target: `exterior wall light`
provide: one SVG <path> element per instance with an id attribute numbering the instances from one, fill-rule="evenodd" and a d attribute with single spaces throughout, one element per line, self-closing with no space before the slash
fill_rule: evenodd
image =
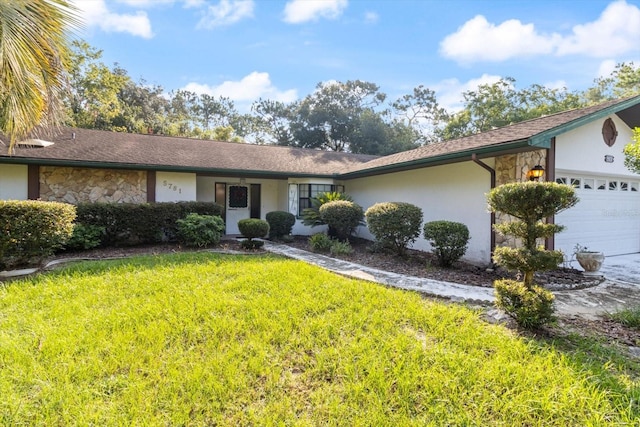
<path id="1" fill-rule="evenodd" d="M 543 176 L 545 171 L 544 168 L 540 165 L 535 165 L 532 169 L 528 171 L 527 176 L 528 180 L 531 181 L 537 181 Z"/>

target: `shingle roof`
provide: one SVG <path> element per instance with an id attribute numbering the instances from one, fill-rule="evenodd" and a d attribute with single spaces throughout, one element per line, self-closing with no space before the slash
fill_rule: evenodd
<path id="1" fill-rule="evenodd" d="M 551 138 L 601 116 L 617 113 L 629 126 L 640 126 L 640 96 L 620 100 L 616 100 L 585 108 L 567 111 L 530 120 L 463 138 L 428 145 L 412 150 L 381 157 L 295 148 L 202 140 L 152 135 L 132 134 L 72 128 L 67 128 L 50 140 L 56 143 L 52 146 L 41 148 L 17 148 L 12 157 L 8 156 L 6 147 L 0 149 L 0 162 L 22 162 L 27 163 L 136 168 L 241 174 L 304 176 L 333 176 L 349 178 L 468 159 L 475 153 L 487 156 L 516 149 L 531 149 L 536 146 L 545 147 Z"/>
<path id="2" fill-rule="evenodd" d="M 580 109 L 576 109 L 537 118 L 458 139 L 426 145 L 413 150 L 398 153 L 378 158 L 362 164 L 355 165 L 343 174 L 356 174 L 362 172 L 393 168 L 399 168 L 405 165 L 446 157 L 450 159 L 458 156 L 467 156 L 475 150 L 482 150 L 486 152 L 504 150 L 517 143 L 532 146 L 538 145 L 554 136 L 570 129 L 569 125 L 573 123 L 580 124 L 581 119 L 589 118 L 600 112 L 610 114 L 617 111 L 615 107 L 628 108 L 635 105 L 637 110 L 640 103 L 640 95 L 622 100 L 616 100 Z M 640 110 L 634 116 L 636 125 L 640 125 Z"/>
<path id="3" fill-rule="evenodd" d="M 172 170 L 215 171 L 242 171 L 246 173 L 308 175 L 334 175 L 357 164 L 372 160 L 374 156 L 351 154 L 298 148 L 224 142 L 153 135 L 133 134 L 73 128 L 64 128 L 55 137 L 46 139 L 55 142 L 52 146 L 41 148 L 26 148 L 18 146 L 12 156 L 14 160 L 45 164 L 61 164 L 66 163 L 86 166 L 148 168 Z M 0 157 L 7 157 L 6 146 L 0 152 Z"/>

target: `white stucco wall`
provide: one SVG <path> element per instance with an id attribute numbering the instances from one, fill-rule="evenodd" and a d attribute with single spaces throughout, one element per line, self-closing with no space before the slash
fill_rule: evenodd
<path id="1" fill-rule="evenodd" d="M 593 175 L 637 176 L 624 167 L 623 147 L 631 142 L 632 130 L 614 114 L 592 122 L 556 137 L 556 169 L 571 172 L 578 172 L 587 171 Z M 618 134 L 615 144 L 611 147 L 607 146 L 603 140 L 602 131 L 603 124 L 607 118 L 611 118 L 615 124 Z M 606 154 L 613 156 L 613 163 L 604 162 Z"/>
<path id="2" fill-rule="evenodd" d="M 0 164 L 0 200 L 26 200 L 28 197 L 28 165 L 22 165 Z"/>
<path id="3" fill-rule="evenodd" d="M 156 172 L 156 202 L 196 201 L 196 173 Z"/>
<path id="4" fill-rule="evenodd" d="M 487 265 L 490 261 L 491 241 L 490 218 L 485 195 L 490 189 L 490 173 L 472 161 L 415 170 L 345 181 L 345 190 L 359 204 L 365 209 L 378 202 L 409 202 L 423 209 L 424 221 L 446 220 L 464 223 L 469 229 L 471 238 L 464 260 Z M 421 250 L 431 250 L 430 246 L 421 235 L 412 247 Z M 362 226 L 359 235 L 364 238 L 373 239 L 372 235 Z M 494 159 L 483 161 L 490 166 L 494 167 Z"/>

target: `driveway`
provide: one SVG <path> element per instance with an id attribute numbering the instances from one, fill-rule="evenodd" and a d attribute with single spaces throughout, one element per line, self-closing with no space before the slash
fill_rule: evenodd
<path id="1" fill-rule="evenodd" d="M 640 285 L 640 253 L 606 257 L 601 270 L 606 279 Z"/>
<path id="2" fill-rule="evenodd" d="M 640 306 L 640 254 L 632 254 L 606 257 L 600 272 L 607 279 L 598 286 L 578 291 L 562 291 L 554 292 L 556 299 L 556 306 L 559 312 L 566 314 L 593 317 L 603 314 L 615 312 L 626 307 Z"/>

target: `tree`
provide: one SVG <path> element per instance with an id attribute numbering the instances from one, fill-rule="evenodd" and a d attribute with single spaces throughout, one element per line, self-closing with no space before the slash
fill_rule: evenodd
<path id="1" fill-rule="evenodd" d="M 358 129 L 361 116 L 366 111 L 370 112 L 384 101 L 386 95 L 378 91 L 379 87 L 372 83 L 357 80 L 344 83 L 338 82 L 327 83 L 318 85 L 315 92 L 302 100 L 292 114 L 290 127 L 296 146 L 307 148 L 317 148 L 335 151 L 349 151 L 354 136 Z"/>
<path id="2" fill-rule="evenodd" d="M 100 61 L 103 52 L 94 48 L 84 41 L 74 41 L 72 44 L 70 74 L 70 89 L 66 98 L 66 102 L 69 109 L 69 124 L 83 128 L 107 130 L 116 130 L 135 131 L 131 127 L 127 127 L 126 123 L 135 123 L 134 119 L 128 117 L 124 118 L 126 114 L 123 110 L 123 105 L 119 97 L 121 93 L 131 82 L 125 70 L 116 66 L 113 71 Z M 113 123 L 118 116 L 119 127 Z"/>
<path id="3" fill-rule="evenodd" d="M 627 144 L 624 148 L 624 154 L 625 158 L 624 163 L 627 168 L 633 172 L 640 174 L 640 128 L 637 127 L 633 129 L 632 141 L 634 142 Z"/>
<path id="4" fill-rule="evenodd" d="M 292 115 L 292 111 L 297 108 L 297 102 L 287 105 L 281 102 L 263 99 L 260 99 L 252 104 L 252 111 L 255 115 L 253 134 L 256 143 L 263 144 L 267 143 L 286 146 L 295 144 L 291 133 L 290 126 Z"/>
<path id="5" fill-rule="evenodd" d="M 504 234 L 510 234 L 522 239 L 523 248 L 500 247 L 495 249 L 494 257 L 498 263 L 510 270 L 517 270 L 522 273 L 525 286 L 532 287 L 535 270 L 547 270 L 556 268 L 563 260 L 563 254 L 559 251 L 549 251 L 538 248 L 538 239 L 550 237 L 564 229 L 562 225 L 543 223 L 543 220 L 575 205 L 579 201 L 572 187 L 551 182 L 527 182 L 505 184 L 491 190 L 488 195 L 488 204 L 492 212 L 498 211 L 516 218 L 515 221 L 495 225 L 496 230 Z"/>
<path id="6" fill-rule="evenodd" d="M 535 328 L 551 320 L 553 316 L 553 294 L 534 283 L 534 271 L 555 269 L 563 260 L 563 253 L 559 251 L 549 251 L 538 246 L 538 239 L 550 237 L 564 228 L 560 225 L 544 223 L 543 220 L 575 205 L 578 199 L 572 187 L 551 182 L 526 182 L 505 184 L 491 190 L 487 196 L 491 211 L 498 211 L 516 217 L 515 221 L 495 225 L 495 229 L 503 234 L 513 235 L 521 239 L 523 244 L 522 248 L 500 247 L 494 251 L 494 261 L 509 270 L 518 271 L 524 276 L 522 282 L 507 279 L 495 281 L 494 285 L 496 292 L 496 305 L 514 318 L 519 325 L 529 328 Z"/>
<path id="7" fill-rule="evenodd" d="M 582 92 L 581 96 L 583 105 L 592 105 L 614 99 L 632 96 L 640 94 L 640 66 L 636 66 L 633 62 L 628 63 L 619 63 L 609 76 L 596 79 L 593 86 Z"/>
<path id="8" fill-rule="evenodd" d="M 436 129 L 448 120 L 449 116 L 445 109 L 439 106 L 434 91 L 421 85 L 413 89 L 413 93 L 405 95 L 390 104 L 399 120 L 409 128 L 413 129 L 419 137 L 418 143 L 423 144 L 434 142 L 435 139 Z"/>
<path id="9" fill-rule="evenodd" d="M 63 0 L 40 1 L 36 0 L 0 1 L 0 131 L 8 136 L 10 153 L 18 141 L 23 139 L 39 126 L 48 127 L 62 123 L 65 110 L 63 100 L 63 94 L 66 86 L 69 63 L 69 52 L 68 27 L 79 25 L 75 8 L 69 1 Z"/>
<path id="10" fill-rule="evenodd" d="M 452 139 L 482 132 L 546 115 L 582 106 L 579 96 L 564 89 L 552 89 L 541 85 L 535 84 L 525 89 L 515 90 L 515 79 L 508 77 L 491 84 L 479 85 L 477 90 L 468 91 L 463 94 L 464 100 L 464 109 L 448 118 L 446 126 L 442 129 L 436 129 L 437 135 L 444 140 Z"/>

